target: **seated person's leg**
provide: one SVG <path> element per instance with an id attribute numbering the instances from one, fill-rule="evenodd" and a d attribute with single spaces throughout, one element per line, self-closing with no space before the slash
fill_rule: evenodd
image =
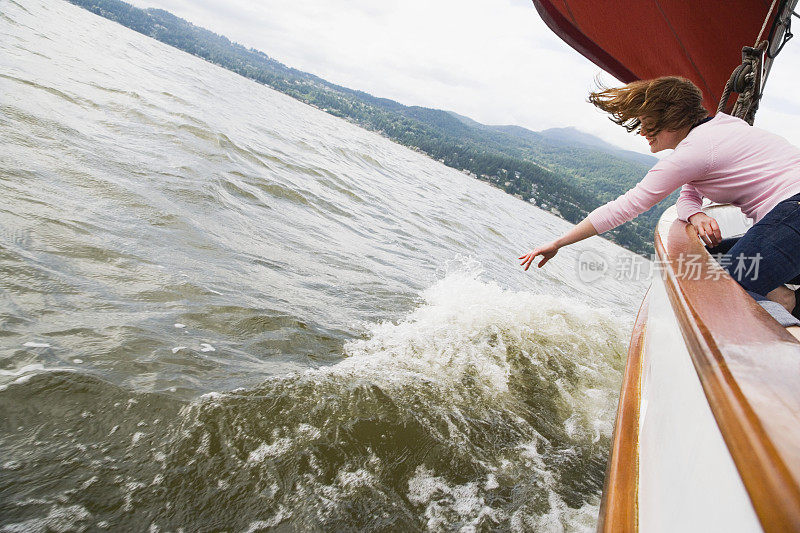
<path id="1" fill-rule="evenodd" d="M 716 247 L 708 248 L 708 252 L 713 256 L 716 256 L 727 253 L 739 240 L 742 237 L 733 237 L 729 238 L 724 238 Z"/>
<path id="2" fill-rule="evenodd" d="M 800 278 L 800 203 L 791 199 L 780 203 L 733 245 L 720 259 L 721 264 L 729 273 L 736 280 L 747 290 L 762 295 L 767 295 L 784 284 Z M 790 304 L 788 295 L 781 290 L 775 295 Z"/>

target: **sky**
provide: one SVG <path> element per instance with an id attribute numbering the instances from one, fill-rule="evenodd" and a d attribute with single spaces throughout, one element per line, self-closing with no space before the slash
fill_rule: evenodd
<path id="1" fill-rule="evenodd" d="M 537 131 L 555 127 L 574 127 L 627 149 L 649 153 L 645 140 L 610 122 L 606 115 L 585 101 L 598 79 L 607 85 L 620 84 L 564 43 L 543 24 L 530 0 L 290 0 L 127 0 L 138 7 L 159 7 L 248 47 L 256 48 L 289 66 L 317 75 L 329 81 L 407 104 L 454 111 L 485 124 L 513 124 Z M 780 134 L 800 147 L 800 101 L 796 97 L 800 79 L 800 39 L 789 43 L 776 61 L 755 124 Z"/>

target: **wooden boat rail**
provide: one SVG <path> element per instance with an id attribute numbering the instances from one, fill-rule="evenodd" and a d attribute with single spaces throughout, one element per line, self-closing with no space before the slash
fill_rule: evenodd
<path id="1" fill-rule="evenodd" d="M 604 485 L 597 530 L 603 532 L 635 531 L 637 527 L 639 416 L 642 362 L 649 305 L 649 297 L 645 295 L 633 328 L 617 411 L 612 444 Z"/>
<path id="2" fill-rule="evenodd" d="M 655 234 L 656 250 L 668 296 L 708 403 L 763 529 L 768 532 L 800 531 L 800 343 L 757 304 L 709 255 L 692 226 L 677 219 L 674 206 L 662 216 Z M 616 424 L 598 531 L 632 531 L 636 529 L 638 450 L 631 442 L 638 443 L 638 415 L 639 393 L 638 372 L 641 368 L 641 349 L 646 311 L 645 307 L 639 314 L 633 335 Z M 690 273 L 685 266 L 693 265 Z"/>
<path id="3" fill-rule="evenodd" d="M 710 407 L 752 502 L 764 531 L 800 531 L 800 343 L 756 303 L 718 264 L 707 252 L 693 227 L 677 219 L 675 209 L 671 208 L 660 220 L 655 237 L 656 251 L 663 265 L 663 275 L 667 292 Z M 695 276 L 681 271 L 689 257 L 702 257 Z"/>

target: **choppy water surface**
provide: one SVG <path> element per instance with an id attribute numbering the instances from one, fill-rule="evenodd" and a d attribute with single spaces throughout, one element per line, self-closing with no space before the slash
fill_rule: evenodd
<path id="1" fill-rule="evenodd" d="M 564 231 L 566 222 L 391 142 L 59 0 L 0 1 L 0 459 L 0 527 L 2 531 L 132 530 L 324 531 L 579 530 L 594 527 L 630 322 L 645 286 L 607 278 L 586 286 L 575 275 L 576 254 L 589 248 L 610 256 L 626 253 L 599 238 L 562 252 L 544 271 L 522 273 L 515 259 L 532 245 Z"/>

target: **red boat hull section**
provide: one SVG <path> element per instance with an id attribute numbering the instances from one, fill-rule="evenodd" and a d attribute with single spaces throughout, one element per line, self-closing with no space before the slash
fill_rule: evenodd
<path id="1" fill-rule="evenodd" d="M 691 0 L 619 0 L 612 2 L 597 0 L 532 0 L 544 22 L 570 46 L 624 83 L 668 75 L 679 75 L 692 80 L 704 93 L 704 104 L 711 112 L 715 112 L 725 84 L 731 73 L 741 62 L 741 47 L 755 45 L 762 25 L 770 10 L 770 0 L 727 0 L 723 2 Z M 766 29 L 762 39 L 769 37 Z"/>

